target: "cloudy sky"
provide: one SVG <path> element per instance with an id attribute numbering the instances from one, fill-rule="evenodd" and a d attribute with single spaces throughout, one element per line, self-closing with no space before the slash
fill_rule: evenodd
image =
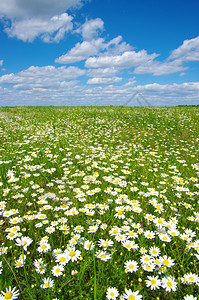
<path id="1" fill-rule="evenodd" d="M 37 105 L 123 105 L 127 102 L 131 105 L 144 105 L 144 100 L 138 94 L 130 102 L 130 98 L 139 91 L 151 105 L 163 106 L 185 104 L 199 104 L 199 0 L 72 0 L 0 0 L 0 106 Z"/>

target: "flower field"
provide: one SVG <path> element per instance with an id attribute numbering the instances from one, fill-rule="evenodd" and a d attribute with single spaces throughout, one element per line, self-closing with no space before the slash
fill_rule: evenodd
<path id="1" fill-rule="evenodd" d="M 0 299 L 54 300 L 79 299 L 125 299 L 132 300 L 145 299 L 154 300 L 175 299 L 196 300 L 199 294 L 199 234 L 198 230 L 199 218 L 199 111 L 197 107 L 150 108 L 104 107 L 16 107 L 12 108 L 0 108 L 0 293 Z"/>

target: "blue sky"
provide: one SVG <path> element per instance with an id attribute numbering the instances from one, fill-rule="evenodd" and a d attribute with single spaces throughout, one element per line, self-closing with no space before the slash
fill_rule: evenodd
<path id="1" fill-rule="evenodd" d="M 150 0 L 6 0 L 0 0 L 0 106 L 35 105 L 122 105 L 138 91 L 153 105 L 163 106 L 185 104 L 199 104 L 199 0 Z M 140 100 L 137 95 L 129 104 L 137 106 Z"/>

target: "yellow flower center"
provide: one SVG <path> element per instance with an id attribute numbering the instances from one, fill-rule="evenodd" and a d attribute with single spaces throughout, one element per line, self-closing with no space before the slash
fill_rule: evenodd
<path id="1" fill-rule="evenodd" d="M 50 285 L 48 282 L 44 284 L 44 285 L 47 289 Z"/>
<path id="2" fill-rule="evenodd" d="M 110 294 L 111 297 L 114 297 L 115 294 L 112 292 Z"/>
<path id="3" fill-rule="evenodd" d="M 156 281 L 155 280 L 151 280 L 151 285 L 155 285 L 156 283 Z"/>
<path id="4" fill-rule="evenodd" d="M 7 292 L 4 297 L 6 299 L 11 299 L 13 295 L 11 292 Z"/>
<path id="5" fill-rule="evenodd" d="M 19 267 L 23 265 L 22 264 L 19 260 L 16 265 L 17 266 Z"/>
<path id="6" fill-rule="evenodd" d="M 108 246 L 108 242 L 103 242 L 103 245 L 101 246 L 106 247 Z"/>
<path id="7" fill-rule="evenodd" d="M 60 269 L 58 267 L 55 271 L 55 273 L 59 273 L 60 271 Z"/>
<path id="8" fill-rule="evenodd" d="M 194 281 L 194 278 L 193 277 L 189 277 L 190 282 L 191 281 Z"/>
<path id="9" fill-rule="evenodd" d="M 132 263 L 130 266 L 129 264 L 129 269 L 134 269 L 134 265 Z"/>
<path id="10" fill-rule="evenodd" d="M 135 300 L 135 296 L 131 295 L 128 297 L 128 300 Z"/>
<path id="11" fill-rule="evenodd" d="M 71 252 L 70 250 L 69 256 L 74 257 L 75 256 L 75 252 L 72 250 Z"/>
<path id="12" fill-rule="evenodd" d="M 104 258 L 106 258 L 106 256 L 107 255 L 103 254 L 99 257 Z"/>
<path id="13" fill-rule="evenodd" d="M 130 244 L 126 244 L 126 248 L 129 249 L 131 249 L 131 245 Z"/>
<path id="14" fill-rule="evenodd" d="M 168 260 L 164 260 L 163 263 L 163 264 L 168 266 L 169 265 L 169 261 Z"/>
<path id="15" fill-rule="evenodd" d="M 40 247 L 43 249 L 46 249 L 47 246 L 44 244 Z"/>
<path id="16" fill-rule="evenodd" d="M 66 259 L 64 258 L 66 257 L 62 257 L 58 260 L 61 262 L 65 262 Z"/>
<path id="17" fill-rule="evenodd" d="M 168 287 L 172 287 L 173 285 L 171 281 L 168 281 L 167 284 Z"/>

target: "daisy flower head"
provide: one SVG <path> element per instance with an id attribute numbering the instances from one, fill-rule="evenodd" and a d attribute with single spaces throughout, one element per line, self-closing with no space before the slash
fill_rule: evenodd
<path id="1" fill-rule="evenodd" d="M 125 293 L 122 295 L 124 299 L 131 300 L 141 300 L 143 298 L 142 295 L 139 295 L 139 291 L 134 292 L 130 289 L 125 289 Z"/>
<path id="2" fill-rule="evenodd" d="M 198 284 L 199 282 L 199 276 L 197 274 L 191 273 L 187 273 L 189 274 L 185 274 L 184 277 L 186 281 L 190 284 L 194 283 Z"/>
<path id="3" fill-rule="evenodd" d="M 199 298 L 192 296 L 194 295 L 186 295 L 185 297 L 184 295 L 184 300 L 196 300 Z"/>
<path id="4" fill-rule="evenodd" d="M 88 240 L 87 239 L 84 243 L 84 249 L 88 251 L 91 250 L 89 251 L 93 250 L 94 246 L 95 247 L 94 243 Z"/>
<path id="5" fill-rule="evenodd" d="M 171 267 L 171 266 L 175 265 L 173 258 L 172 260 L 171 257 L 167 257 L 165 254 L 160 260 L 163 265 L 167 267 Z"/>
<path id="6" fill-rule="evenodd" d="M 105 239 L 107 240 L 102 239 L 101 238 L 98 242 L 99 247 L 108 248 L 109 246 L 113 246 L 114 242 L 111 240 Z"/>
<path id="7" fill-rule="evenodd" d="M 43 280 L 43 284 L 39 286 L 43 289 L 45 289 L 53 287 L 54 281 L 48 277 L 49 278 L 44 278 Z"/>
<path id="8" fill-rule="evenodd" d="M 16 290 L 15 286 L 13 289 L 9 286 L 8 290 L 6 287 L 6 292 L 1 291 L 1 292 L 3 296 L 0 296 L 0 299 L 8 299 L 12 300 L 13 299 L 17 299 L 19 294 L 19 290 Z"/>
<path id="9" fill-rule="evenodd" d="M 108 253 L 104 251 L 98 251 L 95 256 L 103 261 L 107 261 L 107 260 L 111 259 L 111 254 Z"/>
<path id="10" fill-rule="evenodd" d="M 108 288 L 106 294 L 106 298 L 110 300 L 112 300 L 116 299 L 119 295 L 119 293 L 117 289 L 115 288 Z"/>
<path id="11" fill-rule="evenodd" d="M 148 288 L 149 286 L 151 289 L 152 290 L 159 289 L 159 288 L 161 285 L 161 281 L 158 276 L 147 276 L 148 280 L 145 281 Z"/>
<path id="12" fill-rule="evenodd" d="M 56 255 L 56 262 L 64 266 L 65 265 L 69 262 L 70 258 L 68 257 L 67 253 L 60 253 Z"/>
<path id="13" fill-rule="evenodd" d="M 53 267 L 51 273 L 52 271 L 53 276 L 57 277 L 63 275 L 64 268 L 63 265 L 57 265 Z"/>
<path id="14" fill-rule="evenodd" d="M 133 260 L 130 260 L 126 261 L 124 265 L 125 271 L 125 272 L 129 273 L 128 272 L 132 273 L 137 271 L 139 267 L 137 262 Z"/>
<path id="15" fill-rule="evenodd" d="M 67 249 L 65 252 L 65 253 L 69 262 L 70 259 L 72 262 L 76 261 L 80 258 L 81 254 L 82 253 L 78 250 L 74 250 L 76 249 L 74 247 Z"/>
<path id="16" fill-rule="evenodd" d="M 179 283 L 175 282 L 175 278 L 171 276 L 169 276 L 162 279 L 162 286 L 165 290 L 166 288 L 166 292 L 176 291 L 177 289 L 177 284 Z"/>
<path id="17" fill-rule="evenodd" d="M 142 266 L 143 270 L 147 271 L 148 272 L 153 272 L 153 270 L 154 270 L 156 266 L 155 263 L 151 263 L 151 262 L 147 264 L 143 264 Z"/>
<path id="18" fill-rule="evenodd" d="M 159 256 L 160 252 L 160 249 L 159 248 L 154 246 L 155 247 L 151 247 L 149 250 L 149 253 L 154 257 L 155 257 Z"/>

